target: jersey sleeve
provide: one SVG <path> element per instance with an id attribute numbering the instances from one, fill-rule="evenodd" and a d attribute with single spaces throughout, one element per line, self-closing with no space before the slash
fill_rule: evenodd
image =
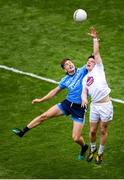
<path id="1" fill-rule="evenodd" d="M 104 69 L 104 67 L 103 63 L 98 63 L 97 62 L 96 67 L 100 69 Z"/>
<path id="2" fill-rule="evenodd" d="M 65 89 L 66 87 L 66 82 L 65 84 L 66 80 L 66 77 L 64 77 L 64 79 L 63 77 L 59 83 L 60 90 L 61 89 Z"/>
<path id="3" fill-rule="evenodd" d="M 93 71 L 97 71 L 97 72 L 101 73 L 105 70 L 104 69 L 103 63 L 98 63 L 100 64 L 96 64 L 93 70 Z"/>

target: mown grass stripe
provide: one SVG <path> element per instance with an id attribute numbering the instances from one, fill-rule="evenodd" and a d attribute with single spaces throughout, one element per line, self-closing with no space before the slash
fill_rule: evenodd
<path id="1" fill-rule="evenodd" d="M 12 67 L 8 67 L 3 65 L 0 65 L 0 68 L 3 69 L 14 72 L 20 74 L 21 74 L 32 77 L 38 79 L 48 82 L 56 84 L 59 84 L 59 82 L 55 81 L 55 80 L 43 77 L 32 73 L 21 71 L 17 69 Z M 116 98 L 111 98 L 112 101 L 119 103 L 124 104 L 124 100 L 123 100 Z"/>

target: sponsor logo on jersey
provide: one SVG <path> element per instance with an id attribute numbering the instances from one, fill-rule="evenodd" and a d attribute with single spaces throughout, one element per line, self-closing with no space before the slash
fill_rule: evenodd
<path id="1" fill-rule="evenodd" d="M 94 82 L 94 78 L 91 76 L 92 77 L 88 76 L 87 79 L 86 85 L 89 86 Z"/>

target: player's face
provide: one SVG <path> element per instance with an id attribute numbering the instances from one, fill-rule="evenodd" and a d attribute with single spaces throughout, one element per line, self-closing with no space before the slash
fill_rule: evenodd
<path id="1" fill-rule="evenodd" d="M 67 61 L 66 61 L 64 65 L 64 69 L 68 74 L 72 74 L 75 73 L 75 65 L 69 60 Z"/>
<path id="2" fill-rule="evenodd" d="M 96 64 L 94 59 L 93 58 L 89 58 L 87 62 L 86 67 L 88 71 L 92 71 L 93 67 L 94 69 L 95 64 Z"/>

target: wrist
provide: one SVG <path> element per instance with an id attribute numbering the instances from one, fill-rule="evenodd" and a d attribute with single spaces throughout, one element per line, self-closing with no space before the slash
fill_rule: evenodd
<path id="1" fill-rule="evenodd" d="M 39 102 L 42 102 L 42 99 L 39 99 Z"/>

